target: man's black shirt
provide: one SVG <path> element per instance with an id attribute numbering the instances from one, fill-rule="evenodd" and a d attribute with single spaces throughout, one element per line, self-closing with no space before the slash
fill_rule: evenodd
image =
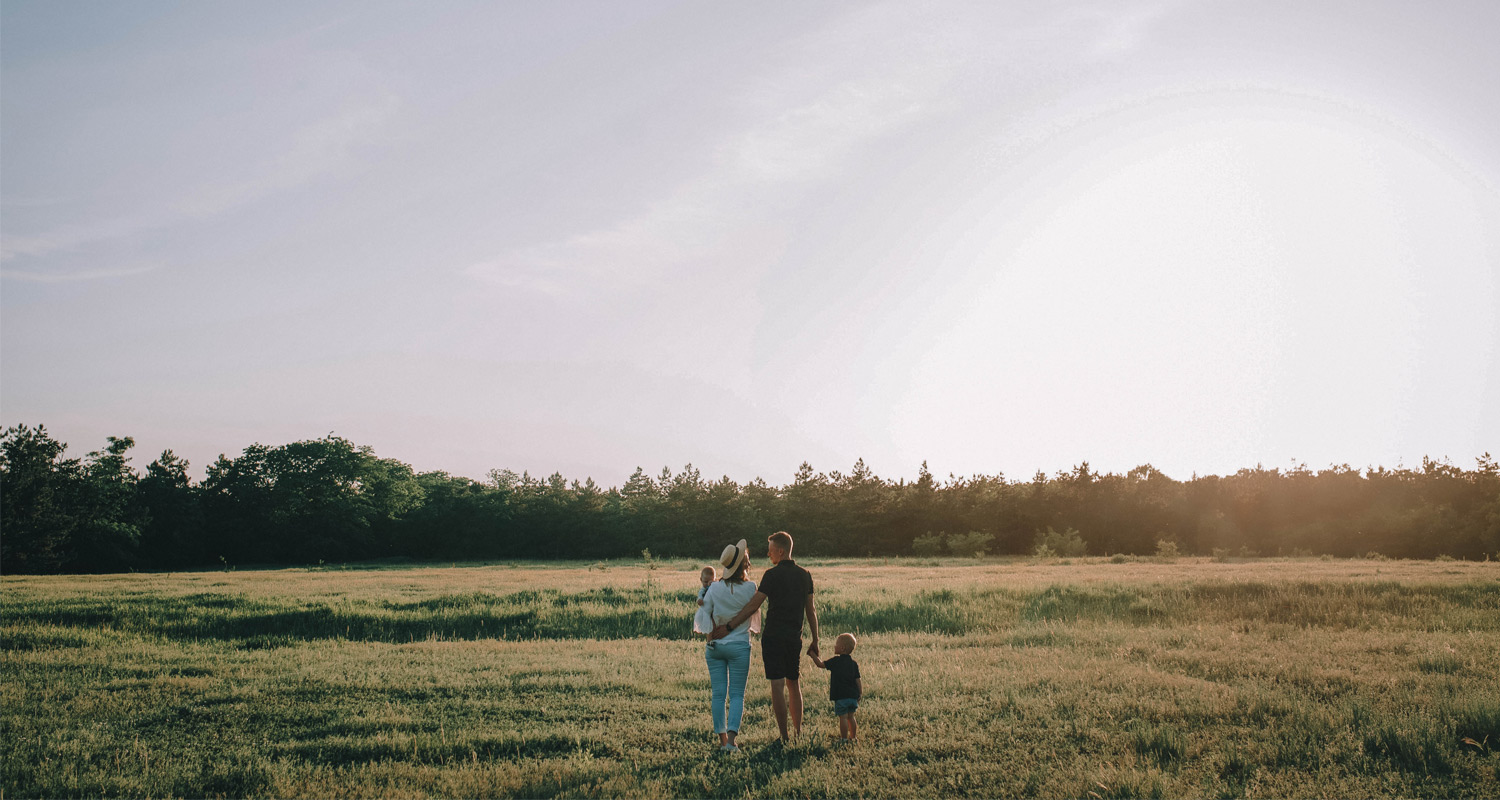
<path id="1" fill-rule="evenodd" d="M 757 589 L 766 595 L 770 605 L 765 617 L 762 637 L 800 638 L 805 617 L 806 598 L 814 593 L 813 581 L 809 572 L 799 566 L 790 558 L 786 558 L 763 573 Z"/>

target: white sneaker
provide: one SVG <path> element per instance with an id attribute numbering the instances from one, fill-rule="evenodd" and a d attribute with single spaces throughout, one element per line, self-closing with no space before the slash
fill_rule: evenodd
<path id="1" fill-rule="evenodd" d="M 721 751 L 733 753 L 734 752 L 739 752 L 739 748 L 734 744 L 730 743 L 725 743 L 727 744 L 722 745 L 720 749 Z"/>

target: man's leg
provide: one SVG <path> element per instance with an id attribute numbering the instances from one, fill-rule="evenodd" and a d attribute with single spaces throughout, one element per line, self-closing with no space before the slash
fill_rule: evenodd
<path id="1" fill-rule="evenodd" d="M 790 711 L 791 723 L 796 735 L 800 735 L 803 712 L 803 704 L 799 681 L 792 679 L 786 679 L 788 694 L 788 704 Z"/>
<path id="2" fill-rule="evenodd" d="M 787 712 L 787 700 L 784 690 L 785 679 L 770 680 L 772 707 L 780 733 L 780 737 L 783 741 L 788 739 Z M 799 717 L 800 715 L 800 702 L 799 704 Z"/>

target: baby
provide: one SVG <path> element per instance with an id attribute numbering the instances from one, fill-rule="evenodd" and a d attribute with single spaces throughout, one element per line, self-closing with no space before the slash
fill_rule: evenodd
<path id="1" fill-rule="evenodd" d="M 717 573 L 714 567 L 704 567 L 700 573 L 701 588 L 698 594 L 697 603 L 698 608 L 694 617 L 694 631 L 704 633 L 711 631 L 714 626 L 709 614 L 708 609 L 704 608 L 704 599 L 709 587 L 717 578 Z"/>
<path id="2" fill-rule="evenodd" d="M 700 607 L 704 605 L 704 598 L 709 587 L 717 578 L 717 574 L 714 567 L 711 566 L 702 568 L 700 575 L 701 588 L 698 594 L 697 605 Z"/>
<path id="3" fill-rule="evenodd" d="M 851 656 L 857 644 L 856 638 L 851 633 L 842 633 L 835 640 L 834 648 L 836 655 L 825 662 L 816 656 L 811 657 L 817 666 L 830 671 L 830 697 L 834 705 L 834 713 L 839 719 L 841 739 L 853 742 L 857 740 L 857 726 L 855 715 L 862 693 L 862 683 L 858 665 Z"/>

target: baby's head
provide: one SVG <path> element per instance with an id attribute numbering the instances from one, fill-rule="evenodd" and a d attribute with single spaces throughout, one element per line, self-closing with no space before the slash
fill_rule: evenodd
<path id="1" fill-rule="evenodd" d="M 847 655 L 852 654 L 857 644 L 856 637 L 850 633 L 842 633 L 836 639 L 834 645 L 834 650 L 837 655 Z"/>
<path id="2" fill-rule="evenodd" d="M 715 568 L 711 567 L 704 567 L 700 573 L 700 580 L 703 585 L 706 586 L 710 584 L 716 579 L 717 575 Z"/>

